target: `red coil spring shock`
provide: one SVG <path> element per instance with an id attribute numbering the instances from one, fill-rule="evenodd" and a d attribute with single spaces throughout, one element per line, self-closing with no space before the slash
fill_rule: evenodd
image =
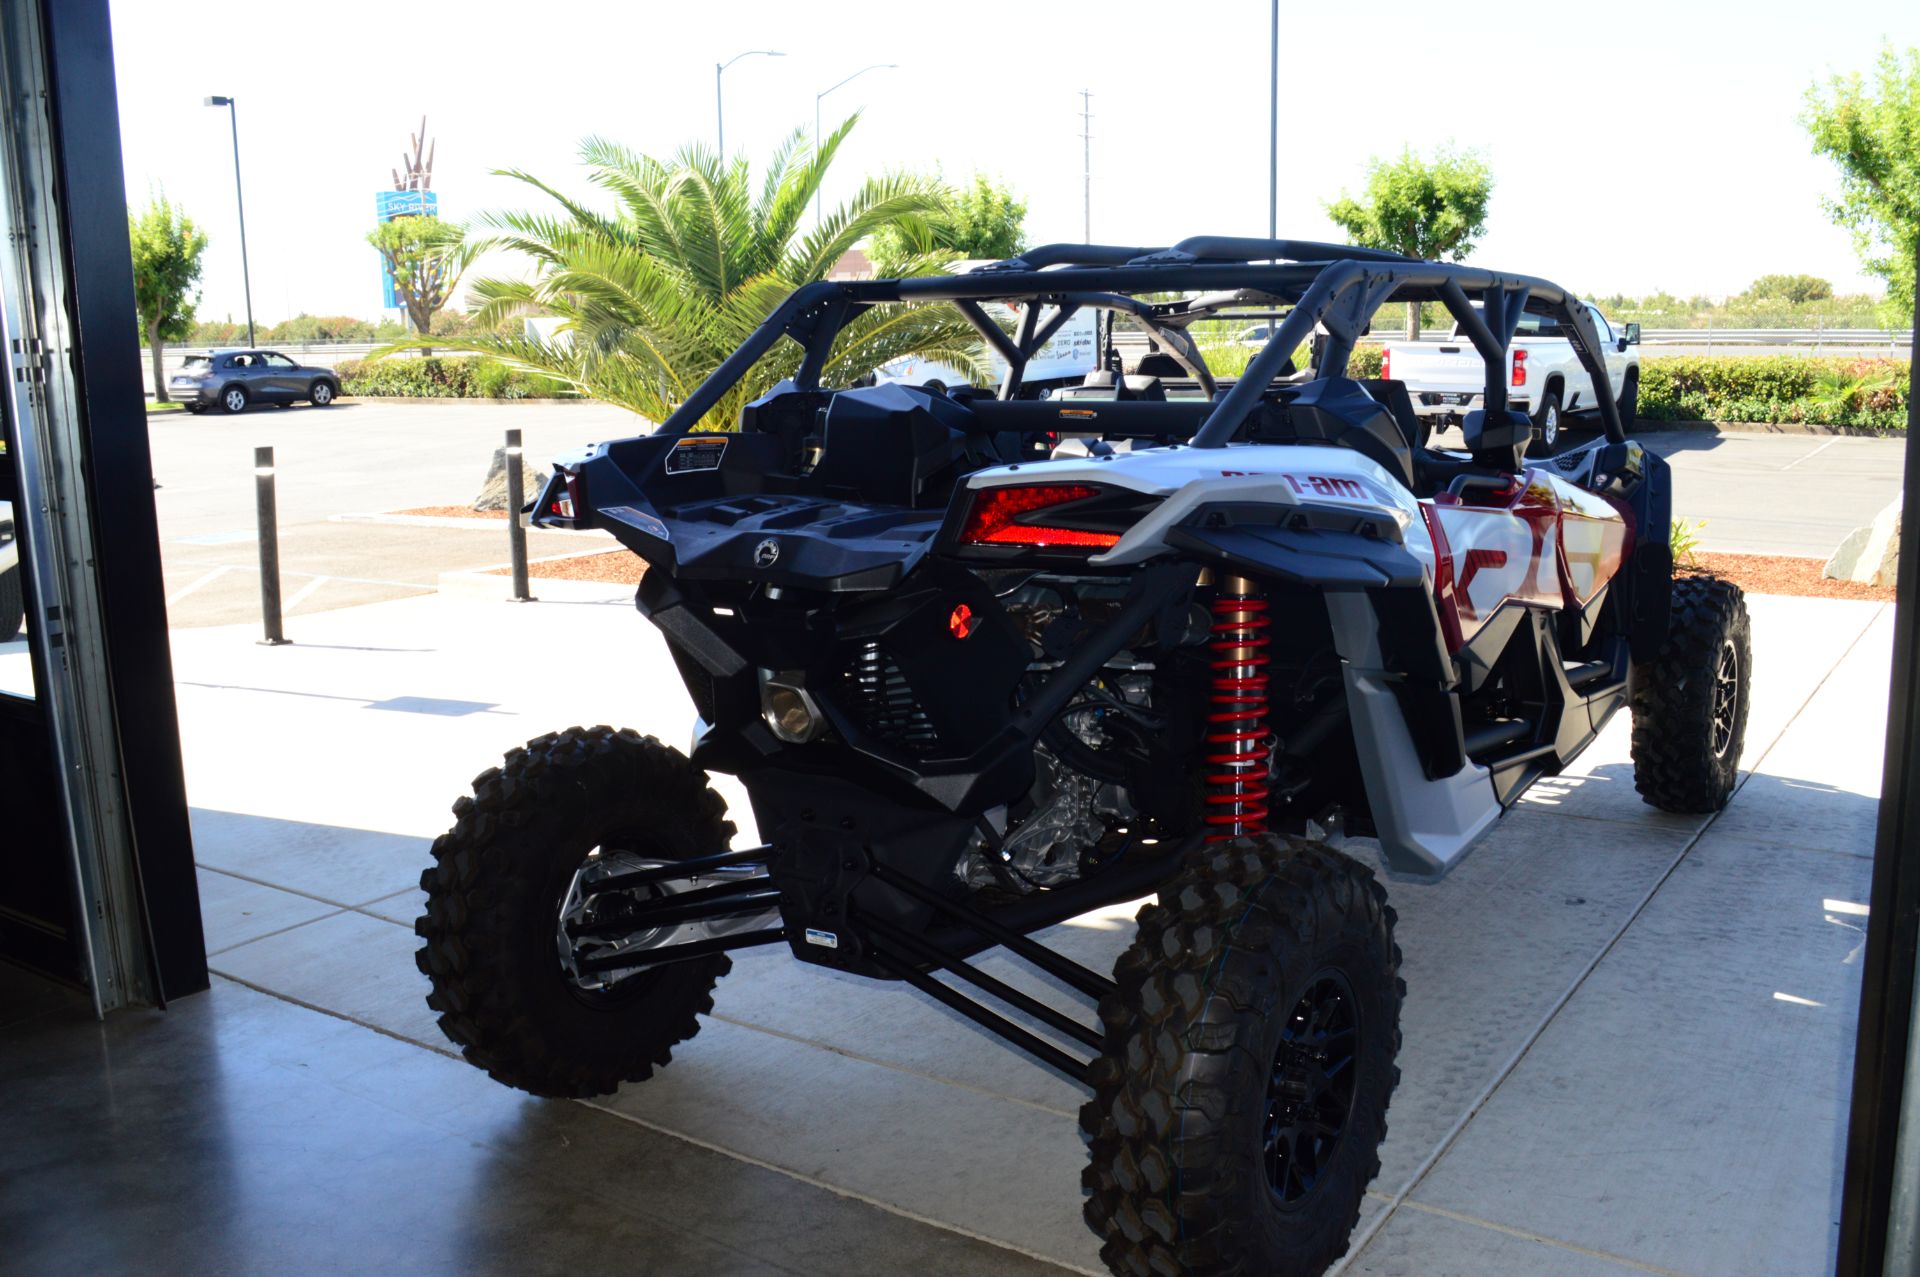
<path id="1" fill-rule="evenodd" d="M 1205 758 L 1210 768 L 1205 776 L 1207 841 L 1219 841 L 1267 832 L 1269 785 L 1268 673 L 1268 601 L 1257 597 L 1257 586 L 1243 577 L 1223 577 L 1211 608 L 1212 685 Z"/>

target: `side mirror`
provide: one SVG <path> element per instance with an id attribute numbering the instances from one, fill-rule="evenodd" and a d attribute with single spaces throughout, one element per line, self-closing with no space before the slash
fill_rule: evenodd
<path id="1" fill-rule="evenodd" d="M 1628 345 L 1636 345 L 1641 343 L 1641 325 L 1637 322 L 1629 322 L 1624 325 L 1624 342 Z"/>

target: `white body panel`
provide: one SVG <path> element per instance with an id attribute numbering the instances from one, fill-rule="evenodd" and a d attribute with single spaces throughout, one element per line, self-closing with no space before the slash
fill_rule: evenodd
<path id="1" fill-rule="evenodd" d="M 1165 532 L 1202 503 L 1227 500 L 1284 505 L 1346 506 L 1387 518 L 1399 525 L 1407 547 L 1431 574 L 1434 564 L 1433 548 L 1416 499 L 1380 466 L 1351 448 L 1297 444 L 1237 444 L 1222 448 L 1203 449 L 1177 445 L 1120 452 L 1104 457 L 1078 457 L 985 469 L 968 477 L 971 488 L 1042 482 L 1084 482 L 1125 488 L 1166 498 L 1163 503 L 1123 535 L 1117 546 L 1088 560 L 1095 566 L 1120 566 L 1144 561 L 1165 548 Z"/>

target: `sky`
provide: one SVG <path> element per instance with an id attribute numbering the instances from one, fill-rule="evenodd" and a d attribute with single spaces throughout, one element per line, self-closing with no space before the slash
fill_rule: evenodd
<path id="1" fill-rule="evenodd" d="M 112 11 L 126 189 L 133 208 L 161 190 L 207 230 L 200 316 L 245 316 L 228 114 L 202 105 L 209 93 L 236 98 L 254 315 L 262 325 L 300 313 L 379 316 L 379 261 L 363 239 L 422 114 L 437 148 L 433 179 L 444 218 L 542 205 L 544 196 L 492 171 L 517 168 L 595 200 L 577 158 L 580 139 L 596 134 L 661 157 L 692 141 L 715 144 L 715 64 L 753 47 L 783 52 L 736 61 L 724 74 L 727 147 L 758 161 L 794 128 L 812 129 L 816 94 L 867 65 L 892 63 L 832 91 L 821 105 L 828 126 L 857 109 L 864 114 L 827 180 L 826 200 L 847 197 L 866 175 L 894 168 L 994 175 L 1026 198 L 1033 241 L 1083 240 L 1082 89 L 1091 91 L 1091 229 L 1095 242 L 1161 246 L 1195 234 L 1265 234 L 1268 209 L 1269 10 L 1265 0 L 979 1 L 950 11 L 896 3 L 629 2 L 287 3 L 114 0 Z M 1468 261 L 1546 277 L 1584 293 L 1734 294 L 1762 273 L 1824 275 L 1842 292 L 1881 290 L 1859 271 L 1851 240 L 1821 209 L 1837 188 L 1831 162 L 1813 156 L 1798 118 L 1808 86 L 1836 72 L 1870 69 L 1881 45 L 1920 46 L 1920 5 L 1911 1 L 1623 0 L 1569 5 L 1376 1 L 1354 6 L 1281 2 L 1280 235 L 1339 240 L 1324 203 L 1363 186 L 1369 158 L 1450 145 L 1482 151 L 1496 176 L 1487 231 Z M 476 273 L 515 273 L 515 261 L 495 256 Z"/>

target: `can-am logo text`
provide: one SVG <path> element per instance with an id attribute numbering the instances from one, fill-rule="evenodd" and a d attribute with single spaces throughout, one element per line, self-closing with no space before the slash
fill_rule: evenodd
<path id="1" fill-rule="evenodd" d="M 758 543 L 753 552 L 753 558 L 755 565 L 763 568 L 771 566 L 776 563 L 780 555 L 780 547 L 777 540 L 769 538 Z"/>

